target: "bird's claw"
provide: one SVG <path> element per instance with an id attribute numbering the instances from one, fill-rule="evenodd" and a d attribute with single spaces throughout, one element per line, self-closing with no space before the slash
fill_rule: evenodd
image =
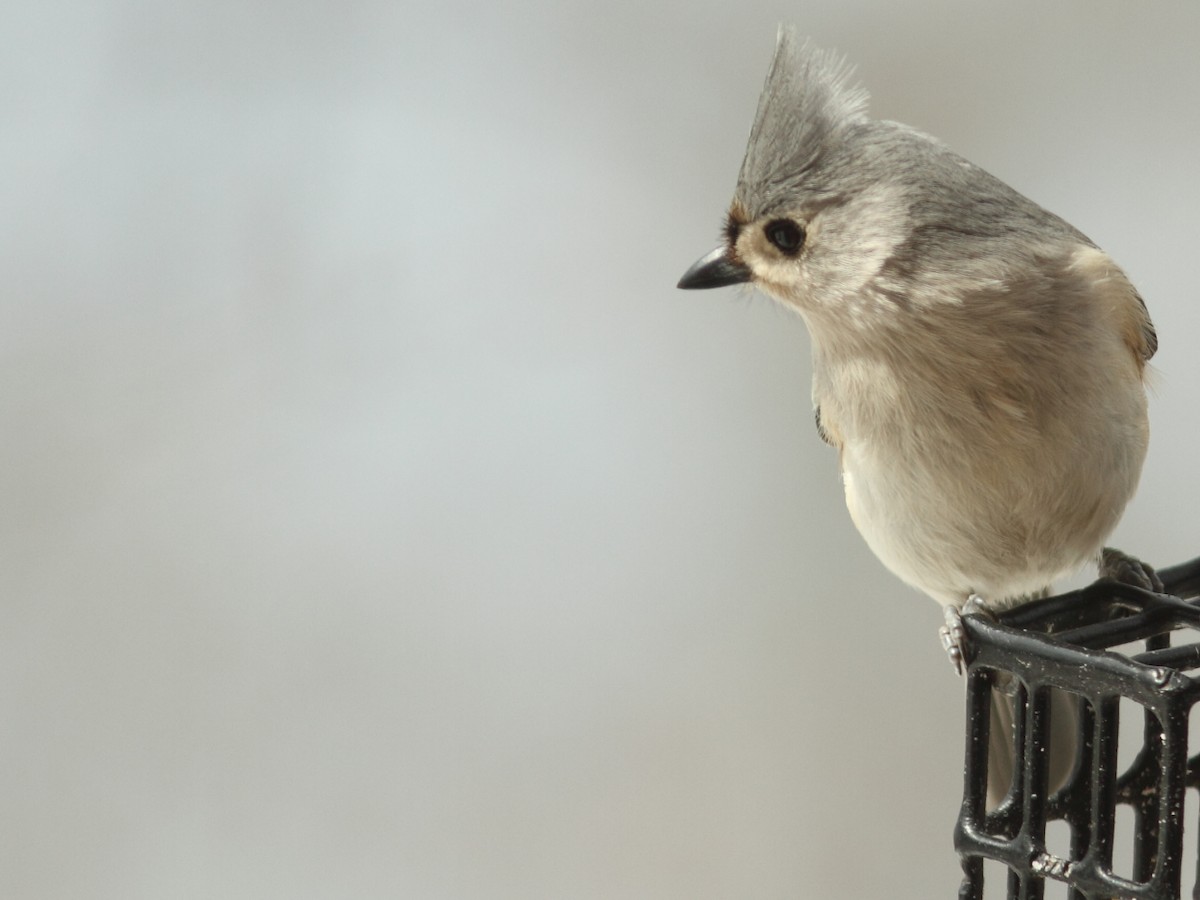
<path id="1" fill-rule="evenodd" d="M 939 636 L 943 647 L 957 674 L 963 675 L 968 661 L 969 643 L 962 621 L 963 614 L 992 616 L 981 597 L 972 593 L 962 608 L 949 604 L 944 607 L 945 624 L 939 629 Z"/>
<path id="2" fill-rule="evenodd" d="M 1100 577 L 1110 579 L 1122 583 L 1161 594 L 1164 590 L 1163 584 L 1153 567 L 1130 555 L 1111 547 L 1106 547 L 1101 551 L 1099 567 Z"/>
<path id="3" fill-rule="evenodd" d="M 944 608 L 945 623 L 939 630 L 939 636 L 943 647 L 957 675 L 961 676 L 964 672 L 964 667 L 966 659 L 966 634 L 962 624 L 960 610 L 955 606 L 947 604 Z"/>

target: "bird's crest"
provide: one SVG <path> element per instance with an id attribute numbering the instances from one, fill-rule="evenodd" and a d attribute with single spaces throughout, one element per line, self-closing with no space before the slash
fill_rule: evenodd
<path id="1" fill-rule="evenodd" d="M 752 218 L 760 214 L 773 196 L 778 196 L 780 188 L 802 180 L 839 141 L 842 132 L 849 126 L 866 118 L 867 92 L 851 82 L 852 69 L 839 54 L 814 47 L 809 42 L 799 40 L 791 26 L 780 26 L 776 50 L 759 102 L 746 153 L 739 175 L 735 201 Z"/>

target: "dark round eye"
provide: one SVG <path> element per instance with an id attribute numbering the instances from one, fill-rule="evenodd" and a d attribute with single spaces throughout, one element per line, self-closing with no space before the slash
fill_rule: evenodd
<path id="1" fill-rule="evenodd" d="M 789 219 L 779 219 L 769 222 L 763 229 L 768 240 L 783 253 L 790 256 L 798 253 L 802 246 L 805 238 L 805 232 L 797 223 Z"/>

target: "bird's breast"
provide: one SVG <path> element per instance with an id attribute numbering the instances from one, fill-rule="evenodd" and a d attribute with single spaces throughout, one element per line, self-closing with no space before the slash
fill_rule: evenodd
<path id="1" fill-rule="evenodd" d="M 944 603 L 960 602 L 974 592 L 994 601 L 1033 594 L 1093 558 L 1116 523 L 1134 489 L 1146 448 L 1145 400 L 1139 383 L 1097 397 L 1081 392 L 1069 422 L 1056 419 L 1056 408 L 1038 408 L 1039 389 L 1009 386 L 996 391 L 964 374 L 934 381 L 858 364 L 848 376 L 817 379 L 823 424 L 838 436 L 846 502 L 855 524 L 875 554 L 898 576 Z"/>

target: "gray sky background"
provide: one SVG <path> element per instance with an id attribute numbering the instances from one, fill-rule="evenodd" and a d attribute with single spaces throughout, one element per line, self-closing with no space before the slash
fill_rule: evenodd
<path id="1" fill-rule="evenodd" d="M 674 281 L 716 238 L 780 20 L 851 57 L 879 115 L 926 129 L 1079 227 L 1118 259 L 1145 296 L 1161 336 L 1151 449 L 1140 491 L 1113 542 L 1162 565 L 1197 555 L 1200 307 L 1194 274 L 1200 218 L 1200 6 L 1106 2 L 512 3 L 51 2 L 4 9 L 0 156 L 0 493 L 0 759 L 0 896 L 18 898 L 400 898 L 443 900 L 954 897 L 960 873 L 950 840 L 961 784 L 961 690 L 936 641 L 940 610 L 886 573 L 857 537 L 842 504 L 834 456 L 813 433 L 807 337 L 799 321 L 749 292 L 678 293 Z"/>

